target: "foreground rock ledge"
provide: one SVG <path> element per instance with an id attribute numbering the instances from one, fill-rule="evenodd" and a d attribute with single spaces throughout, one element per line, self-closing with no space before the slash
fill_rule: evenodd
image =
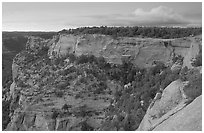
<path id="1" fill-rule="evenodd" d="M 155 101 L 148 109 L 137 131 L 201 131 L 202 129 L 202 95 L 194 99 L 190 104 L 188 99 L 182 90 L 184 85 L 185 84 L 178 80 L 173 82 L 164 90 L 164 91 L 160 99 L 155 99 Z"/>

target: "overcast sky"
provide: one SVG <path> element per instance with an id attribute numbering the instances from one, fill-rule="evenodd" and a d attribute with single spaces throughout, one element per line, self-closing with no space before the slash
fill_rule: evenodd
<path id="1" fill-rule="evenodd" d="M 202 26 L 202 2 L 192 3 L 175 3 L 162 3 L 156 2 L 152 3 L 148 2 L 141 3 L 137 2 L 133 3 L 108 3 L 110 2 L 102 3 L 97 2 L 95 3 L 61 3 L 63 2 L 55 3 L 30 3 L 32 2 L 26 3 L 5 3 L 4 1 L 2 8 L 3 8 L 2 13 L 3 11 L 2 18 L 3 16 L 2 25 L 4 31 L 45 31 L 58 31 L 64 29 L 79 27 L 84 26 L 131 26 L 180 26 L 184 27 L 189 26 Z"/>

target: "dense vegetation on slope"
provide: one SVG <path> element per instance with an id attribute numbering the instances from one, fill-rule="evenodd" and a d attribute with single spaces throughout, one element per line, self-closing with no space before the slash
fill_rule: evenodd
<path id="1" fill-rule="evenodd" d="M 106 110 L 106 119 L 103 124 L 100 130 L 135 130 L 139 125 L 149 105 L 157 92 L 169 85 L 173 81 L 179 78 L 179 72 L 172 72 L 169 67 L 167 67 L 161 62 L 156 62 L 152 68 L 146 69 L 142 69 L 138 67 L 133 65 L 130 61 L 123 61 L 123 65 L 115 65 L 107 63 L 103 57 L 96 57 L 92 55 L 82 55 L 76 58 L 73 54 L 69 54 L 63 58 L 58 58 L 55 63 L 55 65 L 63 65 L 63 60 L 69 58 L 71 62 L 77 65 L 84 64 L 88 64 L 91 69 L 86 70 L 87 74 L 92 74 L 101 82 L 90 88 L 98 88 L 93 93 L 102 93 L 106 88 L 106 79 L 111 80 L 119 83 L 118 89 L 114 93 L 114 98 L 111 103 L 112 103 Z M 65 74 L 71 72 L 69 71 L 67 72 L 63 72 L 63 76 Z M 123 86 L 130 84 L 128 88 Z M 86 82 L 86 79 L 82 79 L 84 80 L 80 82 Z M 80 71 L 76 69 L 71 71 Z M 141 101 L 144 103 L 141 106 Z"/>
<path id="2" fill-rule="evenodd" d="M 118 89 L 115 94 L 115 99 L 113 100 L 113 104 L 108 108 L 107 112 L 108 118 L 104 123 L 102 130 L 136 130 L 138 127 L 149 105 L 157 92 L 163 89 L 173 81 L 179 78 L 179 73 L 172 73 L 172 71 L 168 68 L 161 64 L 159 64 L 149 69 L 140 69 L 136 67 L 133 67 L 127 71 L 122 74 L 125 76 L 119 75 L 117 76 L 124 77 L 120 80 L 122 81 L 126 81 L 130 83 L 130 87 L 123 87 Z"/>
<path id="3" fill-rule="evenodd" d="M 183 73 L 181 72 L 187 71 L 188 73 L 186 80 L 190 82 L 188 86 L 186 86 L 184 91 L 193 99 L 200 95 L 202 91 L 202 79 L 200 74 L 193 74 L 189 70 L 185 68 L 181 71 L 171 71 L 170 67 L 165 66 L 162 62 L 155 62 L 155 64 L 152 68 L 144 69 L 139 68 L 128 61 L 123 61 L 123 65 L 112 65 L 106 62 L 103 57 L 95 57 L 92 55 L 84 55 L 77 57 L 71 54 L 66 57 L 70 57 L 71 61 L 77 64 L 90 63 L 88 64 L 97 65 L 101 72 L 98 72 L 97 68 L 93 68 L 92 71 L 96 71 L 95 74 L 102 75 L 98 80 L 104 81 L 107 79 L 114 81 L 120 84 L 117 89 L 114 93 L 114 98 L 111 102 L 112 104 L 107 108 L 106 113 L 106 119 L 103 124 L 100 130 L 128 130 L 128 131 L 137 129 L 146 111 L 154 97 L 156 93 L 164 89 L 173 81 L 179 79 L 183 79 Z M 99 91 L 100 94 L 106 87 L 106 85 L 104 84 L 98 88 L 102 91 Z M 180 56 L 173 61 L 181 61 L 184 59 Z"/>
<path id="4" fill-rule="evenodd" d="M 102 26 L 100 27 L 83 27 L 74 29 L 64 30 L 60 31 L 60 33 L 64 33 L 63 32 L 70 34 L 99 34 L 110 35 L 114 37 L 145 37 L 158 38 L 162 38 L 166 39 L 175 38 L 187 37 L 191 35 L 195 36 L 196 35 L 200 35 L 202 32 L 202 28 L 191 28 L 193 27 L 186 28 L 182 28 L 164 27 L 137 27 L 139 26 L 131 27 L 112 27 Z"/>

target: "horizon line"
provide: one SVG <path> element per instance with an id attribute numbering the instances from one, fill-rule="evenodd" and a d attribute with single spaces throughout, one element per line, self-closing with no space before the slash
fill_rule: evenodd
<path id="1" fill-rule="evenodd" d="M 80 27 L 70 28 L 64 28 L 60 30 L 2 30 L 2 32 L 58 32 L 64 30 L 68 30 L 72 29 L 83 28 L 87 27 L 89 28 L 96 27 L 100 28 L 101 27 L 152 27 L 167 28 L 202 28 L 202 26 L 192 26 L 188 27 L 178 26 L 78 26 Z"/>

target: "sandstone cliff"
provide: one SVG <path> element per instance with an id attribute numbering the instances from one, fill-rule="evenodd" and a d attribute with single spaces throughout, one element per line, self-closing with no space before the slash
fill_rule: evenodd
<path id="1" fill-rule="evenodd" d="M 181 55 L 184 59 L 184 66 L 192 67 L 191 64 L 191 59 L 195 57 L 199 52 L 201 43 L 201 36 L 192 37 L 175 39 L 163 39 L 141 38 L 136 38 L 126 37 L 112 38 L 111 36 L 99 35 L 96 34 L 92 35 L 87 34 L 85 35 L 76 35 L 76 36 L 68 34 L 61 34 L 54 37 L 49 43 L 50 46 L 49 53 L 50 56 L 62 56 L 66 54 L 71 52 L 77 55 L 86 54 L 90 53 L 96 56 L 103 56 L 110 62 L 118 64 L 121 64 L 122 60 L 127 58 L 131 60 L 135 64 L 141 67 L 151 67 L 153 60 L 159 60 L 165 62 L 170 61 L 174 55 Z"/>

